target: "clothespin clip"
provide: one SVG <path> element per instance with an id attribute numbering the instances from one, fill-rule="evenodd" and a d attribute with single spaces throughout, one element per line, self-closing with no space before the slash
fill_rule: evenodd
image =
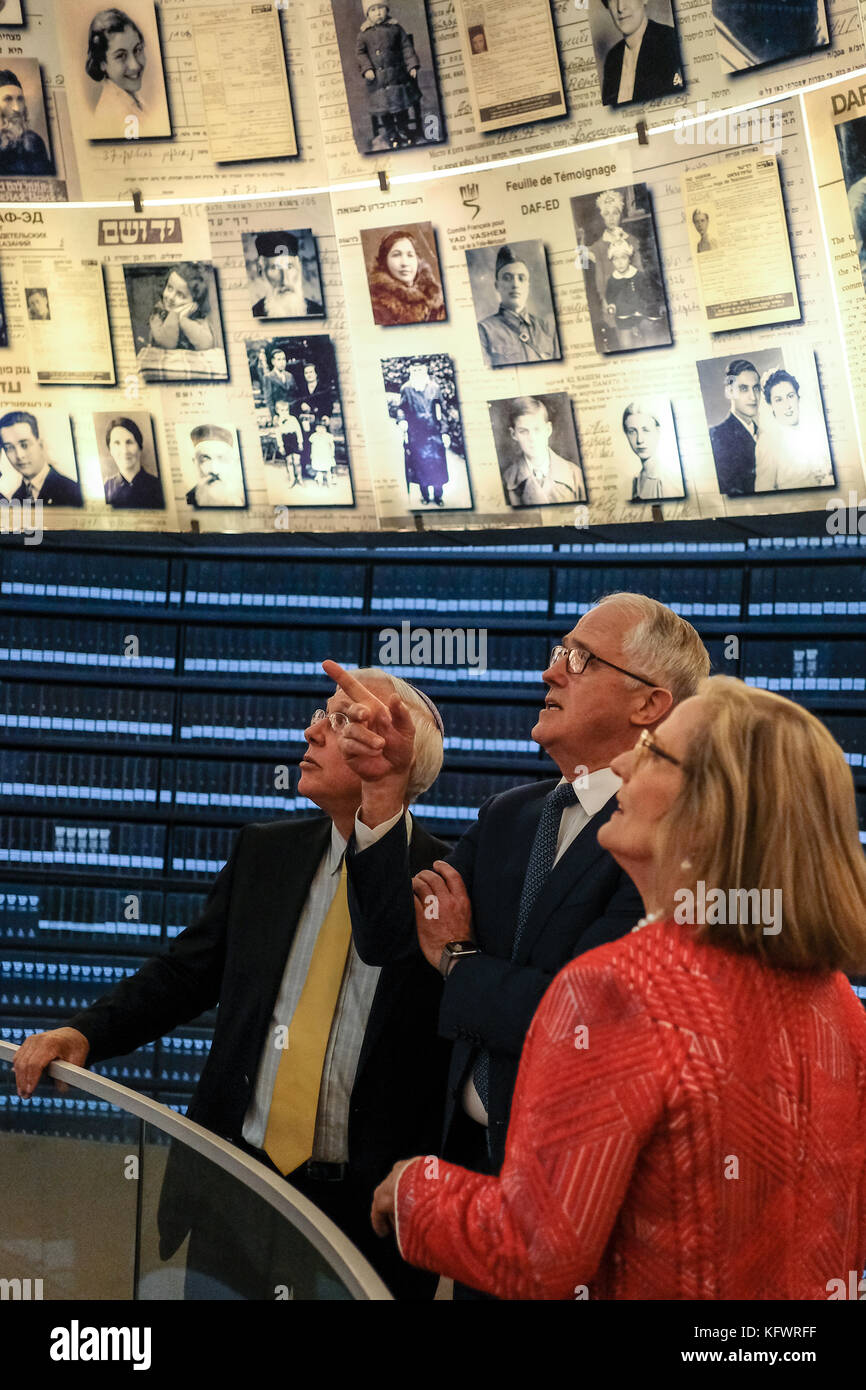
<path id="1" fill-rule="evenodd" d="M 639 145 L 649 145 L 649 136 L 647 124 L 645 119 L 642 119 L 637 122 L 636 129 Z"/>
<path id="2" fill-rule="evenodd" d="M 143 210 L 142 203 L 141 191 L 137 189 L 131 191 L 134 211 L 137 214 L 141 214 Z"/>
<path id="3" fill-rule="evenodd" d="M 664 520 L 662 508 L 659 504 L 652 504 L 651 509 L 651 513 L 653 522 L 663 522 Z"/>
<path id="4" fill-rule="evenodd" d="M 378 170 L 378 176 L 380 191 L 385 192 L 389 192 L 390 190 L 389 180 L 387 172 L 383 170 Z"/>

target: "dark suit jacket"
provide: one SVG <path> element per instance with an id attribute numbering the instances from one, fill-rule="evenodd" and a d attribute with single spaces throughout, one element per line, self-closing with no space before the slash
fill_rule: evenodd
<path id="1" fill-rule="evenodd" d="M 639 51 L 635 75 L 633 102 L 645 102 L 683 90 L 684 85 L 676 29 L 649 19 Z M 609 52 L 605 60 L 602 88 L 602 104 L 612 106 L 618 105 L 618 95 L 625 52 L 625 39 L 621 39 Z"/>
<path id="2" fill-rule="evenodd" d="M 187 1113 L 190 1118 L 234 1143 L 239 1140 L 289 950 L 312 879 L 327 845 L 331 823 L 327 816 L 246 826 L 239 834 L 230 858 L 215 881 L 200 919 L 177 937 L 168 950 L 150 959 L 136 974 L 68 1022 L 91 1041 L 88 1063 L 123 1055 L 220 1004 L 211 1050 Z M 436 1038 L 436 1019 L 442 991 L 441 977 L 421 958 L 384 964 L 374 996 L 351 1097 L 349 1121 L 349 1163 L 355 1177 L 371 1191 L 398 1159 L 437 1150 L 449 1049 Z M 194 1202 L 184 1175 L 202 1168 L 186 1162 L 184 1148 L 173 1146 L 160 1201 L 159 1221 L 163 1259 L 178 1248 L 194 1220 Z M 409 860 L 413 873 L 428 866 L 448 848 L 415 823 Z"/>
<path id="3" fill-rule="evenodd" d="M 305 299 L 305 312 L 307 316 L 322 316 L 323 312 L 322 306 L 319 302 Z M 252 305 L 252 315 L 256 317 L 270 317 L 265 314 L 265 298 L 263 297 Z"/>
<path id="4" fill-rule="evenodd" d="M 489 1122 L 491 1151 L 497 1167 L 502 1161 L 511 1100 L 523 1043 L 535 1010 L 555 974 L 574 956 L 629 932 L 643 914 L 642 902 L 632 882 L 597 841 L 597 830 L 615 810 L 614 797 L 587 824 L 554 868 L 536 900 L 522 936 L 516 962 L 510 961 L 519 903 L 530 853 L 545 798 L 558 779 L 516 788 L 493 797 L 482 805 L 476 822 L 447 857 L 462 876 L 472 903 L 473 931 L 482 952 L 456 964 L 444 985 L 439 1020 L 440 1035 L 453 1041 L 443 1139 L 447 1136 L 468 1070 L 480 1045 L 490 1048 Z M 371 963 L 419 956 L 405 835 L 402 820 L 377 843 L 360 853 L 350 841 L 348 866 L 355 946 L 361 958 Z"/>
<path id="5" fill-rule="evenodd" d="M 744 426 L 730 413 L 723 421 L 710 429 L 710 437 L 720 493 L 733 496 L 754 494 L 756 473 L 756 440 Z"/>
<path id="6" fill-rule="evenodd" d="M 59 473 L 53 466 L 49 466 L 49 472 L 39 495 L 39 500 L 48 505 L 79 507 L 83 506 L 81 490 L 78 483 Z M 26 485 L 23 481 L 13 494 L 13 499 L 24 501 L 29 497 Z"/>

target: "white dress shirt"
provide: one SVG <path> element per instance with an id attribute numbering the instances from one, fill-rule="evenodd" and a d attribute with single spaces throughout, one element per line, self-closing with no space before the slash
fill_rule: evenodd
<path id="1" fill-rule="evenodd" d="M 618 104 L 630 102 L 633 98 L 637 63 L 640 50 L 647 27 L 647 21 L 645 17 L 639 30 L 635 31 L 635 35 L 629 37 L 636 40 L 633 45 L 625 39 L 623 62 L 617 100 Z"/>
<path id="2" fill-rule="evenodd" d="M 22 480 L 25 484 L 25 488 L 29 490 L 29 494 L 33 500 L 37 500 L 42 490 L 49 475 L 50 469 L 50 464 L 46 463 L 41 471 L 35 476 L 29 480 Z"/>
<path id="3" fill-rule="evenodd" d="M 620 788 L 622 781 L 609 767 L 586 774 L 572 783 L 577 799 L 575 804 L 563 810 L 559 826 L 555 866 L 592 818 Z M 367 827 L 360 819 L 360 813 L 356 814 L 355 831 L 356 843 L 359 850 L 365 849 L 381 838 L 399 821 L 399 813 L 374 828 Z M 470 1071 L 463 1088 L 462 1104 L 467 1114 L 479 1123 L 486 1126 L 488 1122 L 487 1112 L 477 1091 Z M 569 780 L 562 776 L 559 786 Z M 408 826 L 410 813 L 406 812 Z M 461 969 L 459 963 L 453 968 Z"/>
<path id="4" fill-rule="evenodd" d="M 253 1094 L 241 1130 L 245 1141 L 258 1149 L 263 1147 L 275 1081 L 283 1050 L 277 1045 L 278 1031 L 290 1026 L 305 984 L 318 934 L 328 913 L 338 887 L 346 842 L 332 823 L 330 841 L 314 875 L 297 926 L 263 1048 Z M 363 964 L 351 942 L 322 1071 L 312 1158 L 318 1162 L 347 1163 L 349 1105 L 364 1036 L 381 968 Z"/>

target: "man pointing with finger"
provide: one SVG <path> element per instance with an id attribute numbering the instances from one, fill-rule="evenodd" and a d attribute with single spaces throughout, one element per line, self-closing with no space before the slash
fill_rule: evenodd
<path id="1" fill-rule="evenodd" d="M 553 976 L 571 957 L 631 931 L 643 912 L 637 889 L 597 842 L 597 830 L 614 812 L 619 781 L 609 768 L 614 756 L 632 747 L 643 729 L 651 729 L 709 673 L 709 658 L 695 630 L 666 607 L 640 594 L 622 593 L 604 597 L 554 649 L 542 678 L 549 689 L 532 736 L 559 767 L 560 778 L 523 786 L 490 798 L 448 859 L 409 879 L 403 808 L 411 731 L 394 706 L 374 699 L 332 662 L 322 664 L 351 702 L 340 750 L 364 784 L 348 858 L 349 876 L 354 890 L 353 937 L 360 957 L 370 963 L 422 955 L 444 977 L 438 1032 L 453 1042 L 443 1137 L 444 1156 L 478 1171 L 499 1172 L 521 1048 L 532 1017 Z"/>
<path id="2" fill-rule="evenodd" d="M 437 1144 L 448 1048 L 435 1034 L 440 981 L 421 956 L 371 967 L 352 948 L 344 854 L 361 798 L 361 780 L 338 751 L 351 700 L 338 689 L 310 718 L 297 790 L 325 813 L 319 816 L 251 825 L 240 831 L 199 920 L 110 993 L 70 1020 L 70 1026 L 26 1038 L 14 1061 L 20 1096 L 30 1097 L 44 1067 L 56 1058 L 82 1065 L 125 1054 L 220 1003 L 212 1046 L 188 1115 L 279 1173 L 330 1217 L 371 1261 L 397 1298 L 432 1300 L 437 1278 L 404 1266 L 394 1249 L 374 1238 L 368 1216 L 374 1188 L 409 1145 L 431 1151 Z M 191 1231 L 187 1255 L 188 1297 L 275 1298 L 275 1287 L 292 1283 L 292 1262 L 256 1202 L 242 1209 L 243 1188 L 229 1184 L 224 1195 L 225 1220 L 209 1173 L 207 1202 L 199 1202 L 195 1182 L 174 1150 L 159 1201 L 160 1254 L 168 1260 Z M 408 806 L 434 781 L 442 764 L 442 726 L 438 712 L 419 691 L 381 670 L 368 669 L 351 676 L 353 687 L 394 713 L 409 760 L 404 760 L 406 877 L 434 861 L 447 847 L 413 822 Z"/>

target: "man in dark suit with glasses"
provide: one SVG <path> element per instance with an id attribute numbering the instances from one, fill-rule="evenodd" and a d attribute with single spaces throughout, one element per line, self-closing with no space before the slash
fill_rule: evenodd
<path id="1" fill-rule="evenodd" d="M 575 955 L 629 932 L 644 912 L 636 888 L 597 840 L 598 829 L 615 811 L 619 780 L 609 768 L 614 756 L 633 747 L 642 731 L 654 728 L 677 702 L 690 696 L 710 668 L 707 652 L 693 627 L 661 604 L 640 594 L 610 594 L 589 610 L 554 649 L 542 677 L 548 692 L 531 735 L 558 766 L 559 776 L 492 796 L 450 856 L 414 877 L 409 874 L 402 808 L 413 733 L 399 702 L 378 702 L 332 661 L 323 666 L 350 701 L 341 750 L 364 784 L 349 853 L 349 876 L 354 889 L 353 936 L 361 959 L 373 962 L 422 956 L 444 976 L 438 1033 L 453 1042 L 442 1148 L 446 1157 L 478 1171 L 497 1172 L 502 1161 L 512 1095 L 523 1041 L 539 1002 L 556 972 Z"/>

